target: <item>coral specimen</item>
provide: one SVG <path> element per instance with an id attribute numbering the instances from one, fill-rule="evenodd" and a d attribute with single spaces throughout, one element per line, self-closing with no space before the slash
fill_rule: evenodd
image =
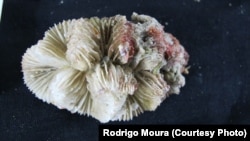
<path id="1" fill-rule="evenodd" d="M 146 15 L 140 15 L 133 13 L 130 21 L 127 20 L 125 16 L 119 15 L 111 17 L 98 18 L 98 17 L 76 19 L 64 21 L 47 30 L 43 39 L 38 41 L 38 43 L 27 50 L 22 59 L 22 69 L 24 76 L 24 82 L 33 93 L 40 99 L 48 103 L 51 103 L 61 109 L 66 109 L 74 113 L 85 114 L 93 117 L 104 123 L 114 120 L 129 120 L 145 111 L 153 111 L 160 105 L 163 100 L 171 94 L 178 94 L 181 87 L 185 85 L 185 79 L 182 73 L 186 72 L 186 66 L 188 62 L 189 56 L 183 47 L 175 37 L 168 33 L 164 32 L 163 26 L 154 18 Z"/>

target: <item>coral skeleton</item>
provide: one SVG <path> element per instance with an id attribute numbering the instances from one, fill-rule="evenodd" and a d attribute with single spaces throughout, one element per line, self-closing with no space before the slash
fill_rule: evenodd
<path id="1" fill-rule="evenodd" d="M 36 97 L 48 103 L 56 106 L 60 109 L 66 109 L 73 113 L 77 113 L 84 115 L 91 116 L 103 123 L 116 120 L 121 121 L 131 120 L 145 111 L 154 111 L 170 94 L 180 94 L 180 88 L 185 85 L 185 79 L 184 75 L 187 71 L 187 67 L 189 56 L 185 49 L 173 35 L 164 31 L 164 27 L 154 18 L 150 16 L 133 13 L 129 22 L 124 15 L 118 15 L 111 17 L 97 18 L 99 17 L 73 19 L 64 21 L 55 25 L 45 32 L 43 39 L 39 40 L 38 43 L 28 48 L 22 59 L 22 69 L 24 81 L 30 91 L 34 93 Z"/>

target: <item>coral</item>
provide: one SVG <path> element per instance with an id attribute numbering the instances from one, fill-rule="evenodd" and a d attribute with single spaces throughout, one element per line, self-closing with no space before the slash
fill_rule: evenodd
<path id="1" fill-rule="evenodd" d="M 64 21 L 54 26 L 45 32 L 44 38 L 27 50 L 22 59 L 22 70 L 24 77 L 24 81 L 27 86 L 37 97 L 45 102 L 50 103 L 61 109 L 67 109 L 73 113 L 77 113 L 94 117 L 103 123 L 116 120 L 129 120 L 145 111 L 154 111 L 170 94 L 178 94 L 180 90 L 185 84 L 185 79 L 183 75 L 187 70 L 186 67 L 188 62 L 189 56 L 185 49 L 174 36 L 169 33 L 164 32 L 164 28 L 155 18 L 145 15 L 140 15 L 133 13 L 131 17 L 131 21 L 128 21 L 125 16 L 119 15 L 111 17 L 98 18 L 98 17 L 76 19 Z"/>

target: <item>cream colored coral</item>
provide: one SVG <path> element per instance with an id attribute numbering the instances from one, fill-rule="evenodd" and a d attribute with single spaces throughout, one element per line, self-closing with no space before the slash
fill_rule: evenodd
<path id="1" fill-rule="evenodd" d="M 48 103 L 51 103 L 61 109 L 66 109 L 74 113 L 85 114 L 93 117 L 104 123 L 113 120 L 129 120 L 145 111 L 154 111 L 168 95 L 175 93 L 178 94 L 181 87 L 185 85 L 185 79 L 183 74 L 189 58 L 188 54 L 175 37 L 168 33 L 164 32 L 163 27 L 156 19 L 146 15 L 139 15 L 133 12 L 132 21 L 128 21 L 125 16 L 119 15 L 113 17 L 97 18 L 99 17 L 75 19 L 64 21 L 54 26 L 45 32 L 44 38 L 27 50 L 22 59 L 22 69 L 24 76 L 24 82 L 33 93 L 40 99 Z"/>

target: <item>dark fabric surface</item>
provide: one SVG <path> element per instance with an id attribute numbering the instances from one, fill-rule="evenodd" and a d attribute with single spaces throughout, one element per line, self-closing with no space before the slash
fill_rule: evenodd
<path id="1" fill-rule="evenodd" d="M 0 97 L 0 140 L 39 140 L 53 141 L 58 140 L 62 141 L 79 140 L 98 140 L 98 128 L 99 122 L 91 117 L 76 115 L 64 110 L 59 110 L 55 106 L 46 104 L 36 98 L 27 88 L 22 81 L 21 63 L 22 56 L 28 47 L 37 43 L 37 41 L 43 37 L 45 31 L 50 27 L 63 20 L 75 18 L 96 16 L 101 17 L 119 14 L 126 15 L 129 20 L 132 12 L 150 15 L 154 17 L 165 26 L 165 31 L 169 32 L 178 38 L 190 55 L 189 65 L 191 66 L 190 74 L 186 76 L 186 85 L 181 90 L 180 95 L 172 95 L 167 99 L 153 112 L 146 112 L 128 122 L 111 122 L 107 124 L 250 124 L 250 114 L 249 73 L 250 61 L 249 57 L 250 53 L 250 0 L 200 0 L 200 2 L 193 0 L 128 0 L 124 1 L 116 0 L 24 0 L 4 0 L 2 16 L 0 27 Z"/>

